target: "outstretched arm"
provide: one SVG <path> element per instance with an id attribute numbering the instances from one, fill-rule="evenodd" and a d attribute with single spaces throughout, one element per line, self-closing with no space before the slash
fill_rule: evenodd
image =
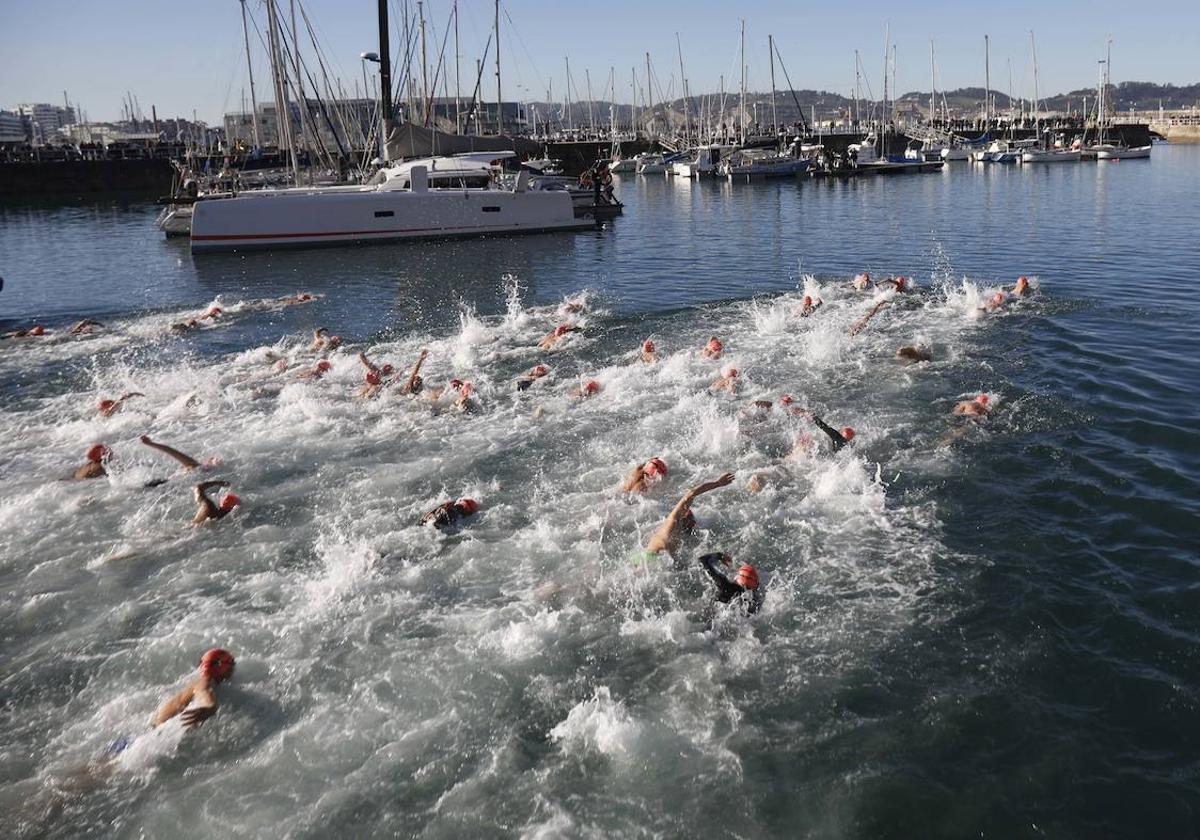
<path id="1" fill-rule="evenodd" d="M 416 381 L 418 378 L 420 368 L 428 355 L 428 351 L 423 349 L 415 363 L 403 387 L 404 392 L 411 392 L 415 386 Z"/>
<path id="2" fill-rule="evenodd" d="M 676 504 L 652 536 L 647 546 L 647 550 L 653 552 L 665 550 L 670 546 L 681 519 L 690 508 L 691 504 L 699 495 L 730 484 L 733 480 L 733 473 L 726 473 L 717 479 L 697 485 L 686 492 Z"/>
<path id="3" fill-rule="evenodd" d="M 824 422 L 821 418 L 814 414 L 810 413 L 810 418 L 823 432 L 827 434 L 833 443 L 835 451 L 847 443 L 841 432 L 833 428 Z"/>
<path id="4" fill-rule="evenodd" d="M 861 319 L 852 326 L 849 331 L 849 335 L 854 336 L 864 328 L 872 317 L 888 302 L 885 300 L 881 300 Z"/>
<path id="5" fill-rule="evenodd" d="M 717 567 L 717 563 L 729 563 L 729 557 L 722 553 L 706 554 L 698 559 L 710 578 L 718 588 L 719 594 L 719 600 L 726 601 L 743 592 L 743 587 L 732 581 Z"/>
<path id="6" fill-rule="evenodd" d="M 642 463 L 634 466 L 625 479 L 622 488 L 622 492 L 633 492 L 640 489 L 642 484 L 643 468 Z"/>
<path id="7" fill-rule="evenodd" d="M 180 713 L 191 702 L 196 690 L 197 682 L 193 681 L 183 689 L 161 704 L 152 718 L 152 727 L 158 727 Z"/>
<path id="8" fill-rule="evenodd" d="M 221 480 L 212 480 L 198 483 L 194 487 L 193 495 L 198 507 L 196 514 L 193 520 L 194 523 L 200 523 L 210 519 L 222 518 L 224 511 L 207 496 L 207 491 L 216 487 L 228 486 L 228 482 Z"/>
<path id="9" fill-rule="evenodd" d="M 365 353 L 360 352 L 357 359 L 369 370 L 373 372 L 378 372 L 378 368 L 369 360 Z"/>
<path id="10" fill-rule="evenodd" d="M 181 713 L 180 718 L 183 728 L 194 728 L 198 726 L 204 721 L 216 714 L 218 706 L 215 688 L 209 680 L 205 679 L 195 686 L 191 706 Z"/>
<path id="11" fill-rule="evenodd" d="M 192 470 L 200 466 L 200 462 L 176 449 L 167 445 L 155 442 L 150 439 L 148 435 L 143 435 L 140 439 L 141 443 L 174 459 L 186 470 Z"/>

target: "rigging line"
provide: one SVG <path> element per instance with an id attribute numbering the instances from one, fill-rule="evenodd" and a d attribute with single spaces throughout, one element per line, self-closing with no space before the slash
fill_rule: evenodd
<path id="1" fill-rule="evenodd" d="M 537 80 L 540 90 L 546 90 L 547 86 L 524 40 L 512 19 L 509 13 L 506 5 L 502 5 L 503 12 L 510 25 L 510 32 L 516 35 L 518 41 L 527 58 Z M 519 66 L 517 70 L 519 78 Z"/>
<path id="2" fill-rule="evenodd" d="M 436 89 L 441 73 L 442 68 L 445 63 L 445 52 L 451 28 L 448 23 L 447 29 L 444 34 L 442 46 L 439 54 L 439 58 L 438 62 L 430 89 L 430 94 L 426 105 L 425 114 L 424 127 L 429 127 L 430 119 L 430 114 L 432 110 L 433 102 L 436 97 Z"/>

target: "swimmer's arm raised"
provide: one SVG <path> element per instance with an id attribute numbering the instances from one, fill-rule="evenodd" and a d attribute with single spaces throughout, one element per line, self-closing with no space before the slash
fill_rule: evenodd
<path id="1" fill-rule="evenodd" d="M 228 486 L 228 482 L 221 480 L 211 480 L 198 483 L 194 487 L 193 495 L 196 502 L 199 506 L 193 521 L 198 524 L 207 520 L 220 518 L 224 515 L 224 511 L 210 499 L 206 495 L 207 491 L 216 487 Z"/>
<path id="2" fill-rule="evenodd" d="M 403 391 L 411 393 L 413 390 L 421 367 L 428 355 L 428 351 L 423 349 L 413 367 L 403 387 Z"/>
<path id="3" fill-rule="evenodd" d="M 193 458 L 170 446 L 152 441 L 148 435 L 144 435 L 140 437 L 140 442 L 148 447 L 167 455 L 178 462 L 186 470 L 192 470 L 200 466 L 200 463 Z"/>
<path id="4" fill-rule="evenodd" d="M 629 472 L 622 486 L 622 491 L 628 493 L 641 489 L 642 484 L 643 468 L 643 464 L 638 464 Z"/>

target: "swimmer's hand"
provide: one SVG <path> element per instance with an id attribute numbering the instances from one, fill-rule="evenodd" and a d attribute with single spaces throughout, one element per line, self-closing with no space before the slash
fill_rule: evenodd
<path id="1" fill-rule="evenodd" d="M 217 708 L 215 704 L 210 706 L 204 706 L 192 707 L 180 714 L 180 719 L 182 726 L 186 729 L 196 728 L 206 720 L 210 718 L 216 714 Z"/>

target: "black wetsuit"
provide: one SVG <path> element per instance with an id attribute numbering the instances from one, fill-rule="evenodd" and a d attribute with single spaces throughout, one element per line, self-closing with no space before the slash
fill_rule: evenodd
<path id="1" fill-rule="evenodd" d="M 839 431 L 831 427 L 814 415 L 812 419 L 817 426 L 828 435 L 831 440 L 833 447 L 835 453 L 850 442 Z"/>
<path id="2" fill-rule="evenodd" d="M 431 524 L 438 529 L 442 529 L 457 523 L 462 518 L 462 513 L 454 502 L 447 502 L 422 516 L 421 525 Z"/>
<path id="3" fill-rule="evenodd" d="M 699 558 L 701 564 L 716 586 L 715 600 L 722 603 L 729 603 L 740 596 L 747 595 L 748 597 L 742 599 L 747 614 L 755 614 L 762 605 L 762 597 L 761 590 L 757 588 L 750 590 L 731 580 L 718 568 L 720 554 L 708 554 Z"/>

